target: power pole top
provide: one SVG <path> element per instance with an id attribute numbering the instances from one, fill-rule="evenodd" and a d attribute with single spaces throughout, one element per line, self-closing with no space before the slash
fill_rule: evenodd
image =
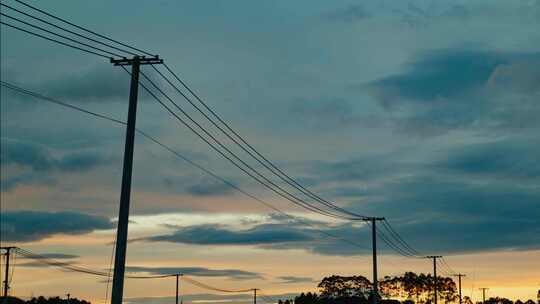
<path id="1" fill-rule="evenodd" d="M 112 63 L 116 66 L 120 66 L 131 65 L 136 61 L 138 61 L 139 65 L 158 64 L 162 64 L 164 59 L 160 59 L 157 55 L 155 57 L 135 56 L 133 58 L 129 58 L 115 59 L 111 58 L 110 61 Z"/>
<path id="2" fill-rule="evenodd" d="M 366 217 L 361 220 L 365 221 L 380 221 L 385 220 L 385 217 Z"/>
<path id="3" fill-rule="evenodd" d="M 5 247 L 0 247 L 0 250 L 4 250 L 9 251 L 9 250 L 17 248 L 18 247 L 12 246 L 7 246 Z"/>
<path id="4" fill-rule="evenodd" d="M 425 258 L 433 259 L 436 258 L 442 258 L 442 256 L 438 255 L 435 255 L 431 256 L 426 256 Z"/>

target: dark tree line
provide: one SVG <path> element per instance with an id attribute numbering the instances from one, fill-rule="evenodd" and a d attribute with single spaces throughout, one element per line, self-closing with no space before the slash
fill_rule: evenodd
<path id="1" fill-rule="evenodd" d="M 372 291 L 372 284 L 370 280 L 362 276 L 340 276 L 334 275 L 329 277 L 325 277 L 318 285 L 319 293 L 307 292 L 288 300 L 280 300 L 278 304 L 367 304 L 371 303 Z M 380 299 L 379 303 L 386 304 L 431 304 L 433 300 L 433 293 L 434 277 L 429 274 L 417 274 L 412 272 L 408 272 L 399 276 L 388 276 L 383 278 L 379 283 L 380 287 L 380 291 L 379 295 Z M 452 278 L 437 276 L 438 298 L 441 303 L 458 302 L 459 298 L 457 291 L 456 285 Z M 535 304 L 533 300 L 529 300 L 524 303 L 518 300 L 514 302 L 508 299 L 496 297 L 488 299 L 485 304 Z M 463 304 L 473 304 L 469 297 L 463 297 Z M 392 300 L 389 298 L 395 298 L 406 299 L 401 302 L 397 300 Z"/>
<path id="2" fill-rule="evenodd" d="M 8 297 L 6 303 L 15 304 L 92 304 L 89 302 L 84 300 L 80 300 L 76 298 L 64 299 L 61 298 L 57 296 L 58 297 L 52 297 L 46 298 L 42 296 L 38 296 L 40 297 L 34 297 L 31 299 L 26 301 L 15 297 Z M 1 302 L 3 304 L 3 300 L 0 300 L 0 304 Z"/>
<path id="3" fill-rule="evenodd" d="M 302 293 L 293 300 L 280 301 L 280 304 L 366 304 L 371 302 L 373 296 L 372 291 L 372 284 L 370 280 L 362 276 L 340 276 L 334 275 L 325 278 L 318 284 L 319 294 L 310 292 L 306 293 Z M 433 277 L 428 274 L 422 274 L 418 275 L 412 272 L 408 272 L 401 276 L 388 276 L 382 279 L 379 283 L 380 289 L 378 297 L 381 303 L 392 304 L 401 302 L 388 298 L 405 298 L 407 303 L 421 303 L 430 304 L 433 297 Z M 446 302 L 450 302 L 456 299 L 456 285 L 450 277 L 438 277 L 438 282 L 439 298 Z"/>

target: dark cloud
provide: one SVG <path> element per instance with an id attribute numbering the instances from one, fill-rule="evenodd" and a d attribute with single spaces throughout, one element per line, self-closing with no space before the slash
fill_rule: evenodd
<path id="1" fill-rule="evenodd" d="M 50 212 L 28 211 L 3 211 L 1 226 L 3 240 L 10 242 L 27 242 L 38 241 L 57 234 L 77 235 L 89 233 L 95 230 L 113 229 L 114 227 L 110 220 L 105 217 L 73 212 Z"/>
<path id="2" fill-rule="evenodd" d="M 33 182 L 38 182 L 48 184 L 54 183 L 54 179 L 48 175 L 55 172 L 77 172 L 86 171 L 109 162 L 109 159 L 94 152 L 71 152 L 60 155 L 56 155 L 50 150 L 40 145 L 26 142 L 3 139 L 0 157 L 3 166 L 15 165 L 31 170 L 14 176 L 3 176 L 1 182 L 1 190 L 9 190 L 20 184 L 27 184 Z"/>
<path id="3" fill-rule="evenodd" d="M 263 225 L 259 225 L 251 229 L 234 231 L 218 225 L 201 225 L 185 227 L 177 229 L 174 233 L 166 235 L 160 235 L 146 238 L 143 240 L 152 241 L 163 241 L 190 244 L 205 245 L 257 245 L 283 243 L 305 241 L 311 240 L 312 236 L 297 229 L 289 229 L 285 226 L 276 224 L 267 224 Z"/>
<path id="4" fill-rule="evenodd" d="M 467 174 L 482 174 L 495 176 L 508 179 L 523 178 L 528 179 L 540 177 L 540 144 L 533 139 L 527 141 L 514 139 L 512 140 L 503 140 L 494 142 L 473 144 L 461 147 L 457 147 L 452 149 L 444 160 L 439 161 L 435 168 L 445 168 L 457 172 Z"/>
<path id="5" fill-rule="evenodd" d="M 241 280 L 262 279 L 263 275 L 259 273 L 246 271 L 235 269 L 211 269 L 200 267 L 149 267 L 131 266 L 127 266 L 126 271 L 134 273 L 142 272 L 157 275 L 162 275 L 177 274 L 179 273 L 187 275 L 203 277 L 224 277 L 232 279 Z"/>
<path id="6" fill-rule="evenodd" d="M 438 174 L 426 173 L 392 178 L 375 187 L 366 188 L 364 195 L 370 199 L 368 203 L 350 204 L 349 208 L 361 214 L 373 215 L 384 214 L 403 236 L 420 251 L 455 253 L 505 249 L 520 250 L 537 249 L 540 242 L 540 227 L 537 222 L 540 217 L 540 192 L 536 187 L 491 180 L 491 176 L 470 180 L 448 170 L 446 174 Z M 181 228 L 170 234 L 147 237 L 144 241 L 160 241 L 200 245 L 248 245 L 268 249 L 281 250 L 298 249 L 324 255 L 358 255 L 368 253 L 370 246 L 369 229 L 361 225 L 345 224 L 331 225 L 323 222 L 305 223 L 278 216 L 270 216 L 271 225 L 266 222 L 244 229 L 238 229 L 217 225 L 201 225 Z M 383 253 L 394 253 L 384 243 L 380 245 Z M 491 171 L 490 165 L 479 166 Z M 339 236 L 339 240 L 327 235 Z"/>
<path id="7" fill-rule="evenodd" d="M 288 276 L 281 276 L 277 278 L 282 281 L 280 282 L 286 284 L 297 283 L 309 283 L 316 282 L 313 278 L 307 277 Z"/>
<path id="8" fill-rule="evenodd" d="M 472 50 L 454 48 L 425 53 L 410 64 L 403 73 L 390 76 L 370 83 L 367 88 L 378 101 L 383 106 L 394 116 L 395 127 L 402 132 L 431 136 L 444 134 L 450 130 L 467 127 L 488 128 L 499 126 L 498 131 L 504 130 L 504 125 L 538 126 L 536 115 L 540 113 L 540 107 L 535 101 L 539 96 L 539 81 L 540 55 L 535 53 L 504 53 L 492 51 Z"/>
<path id="9" fill-rule="evenodd" d="M 426 102 L 434 103 L 440 100 L 464 95 L 486 84 L 491 75 L 497 66 L 509 62 L 502 55 L 492 52 L 472 51 L 452 49 L 431 52 L 409 65 L 405 73 L 395 75 L 373 82 L 372 86 L 376 88 L 377 95 L 386 106 L 393 106 L 398 102 L 403 101 Z"/>
<path id="10" fill-rule="evenodd" d="M 340 255 L 344 256 L 361 254 L 369 251 L 369 243 L 364 247 L 361 241 L 355 245 L 351 245 L 352 240 L 364 239 L 367 241 L 368 235 L 367 230 L 362 227 L 350 224 L 336 225 L 329 225 L 328 223 L 301 218 L 292 219 L 275 215 L 269 217 L 270 223 L 260 223 L 246 229 L 233 229 L 229 227 L 220 225 L 201 225 L 179 228 L 171 234 L 153 236 L 135 240 L 136 241 L 181 243 L 195 245 L 244 246 L 246 245 L 255 246 L 260 248 L 281 250 L 298 249 L 325 255 Z"/>
<path id="11" fill-rule="evenodd" d="M 496 182 L 490 179 L 477 178 L 473 180 L 463 179 L 450 175 L 425 175 L 400 178 L 384 184 L 378 192 L 384 189 L 384 194 L 378 201 L 368 204 L 362 205 L 361 211 L 370 214 L 383 210 L 386 217 L 397 224 L 398 228 L 412 244 L 425 251 L 460 252 L 467 252 L 498 249 L 511 249 L 524 250 L 537 248 L 540 243 L 540 227 L 537 222 L 540 217 L 540 191 L 536 188 L 523 186 L 519 183 Z"/>

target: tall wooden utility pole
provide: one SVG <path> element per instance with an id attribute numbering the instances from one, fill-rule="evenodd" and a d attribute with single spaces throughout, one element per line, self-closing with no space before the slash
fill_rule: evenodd
<path id="1" fill-rule="evenodd" d="M 459 296 L 459 304 L 462 304 L 462 293 L 461 282 L 461 278 L 467 276 L 464 274 L 459 273 L 454 275 L 458 277 Z"/>
<path id="2" fill-rule="evenodd" d="M 371 217 L 364 220 L 371 223 L 372 233 L 372 248 L 373 270 L 373 277 L 372 300 L 372 304 L 377 304 L 379 294 L 378 289 L 378 283 L 377 260 L 377 245 L 376 222 L 379 221 L 385 220 L 385 217 Z"/>
<path id="3" fill-rule="evenodd" d="M 178 304 L 179 304 L 179 277 L 183 275 L 181 274 L 175 274 L 176 280 L 176 299 L 175 303 Z"/>
<path id="4" fill-rule="evenodd" d="M 480 288 L 478 289 L 482 291 L 483 298 L 483 302 L 481 303 L 485 304 L 485 300 L 486 292 L 489 288 Z"/>
<path id="5" fill-rule="evenodd" d="M 253 303 L 256 304 L 257 304 L 257 290 L 260 290 L 256 288 L 253 289 L 254 294 Z"/>
<path id="6" fill-rule="evenodd" d="M 5 272 L 3 290 L 3 295 L 6 301 L 8 295 L 9 287 L 9 274 L 10 258 L 11 250 L 17 248 L 12 246 L 11 246 L 9 247 L 1 247 L 0 249 L 5 250 L 6 250 L 6 254 L 5 252 L 6 257 L 6 261 Z"/>
<path id="7" fill-rule="evenodd" d="M 164 62 L 157 57 L 149 58 L 136 56 L 130 59 L 126 58 L 120 59 L 110 59 L 115 66 L 123 66 L 132 65 L 127 127 L 126 132 L 124 160 L 119 212 L 117 234 L 117 239 L 115 251 L 115 259 L 111 301 L 112 304 L 122 304 L 123 296 L 124 279 L 128 229 L 131 186 L 134 144 L 136 117 L 139 79 L 140 65 L 151 64 L 160 64 Z"/>
<path id="8" fill-rule="evenodd" d="M 438 287 L 437 268 L 437 264 L 436 262 L 437 258 L 442 258 L 442 256 L 426 256 L 426 258 L 433 259 L 434 278 L 434 282 L 433 286 L 434 290 L 434 304 L 437 304 L 438 298 Z"/>

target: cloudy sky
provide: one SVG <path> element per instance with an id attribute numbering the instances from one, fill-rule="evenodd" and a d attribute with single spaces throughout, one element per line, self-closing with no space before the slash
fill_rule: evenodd
<path id="1" fill-rule="evenodd" d="M 424 254 L 443 254 L 453 270 L 466 273 L 464 294 L 479 299 L 478 287 L 490 287 L 488 295 L 534 299 L 540 283 L 540 36 L 540 0 L 492 1 L 179 1 L 98 1 L 29 2 L 119 40 L 159 54 L 215 111 L 256 148 L 306 187 L 347 209 L 360 214 L 386 217 L 406 240 Z M 369 227 L 356 223 L 329 219 L 301 209 L 264 188 L 234 167 L 169 115 L 148 94 L 141 92 L 136 126 L 190 160 L 209 169 L 250 194 L 296 217 L 289 219 L 209 175 L 140 135 L 136 139 L 127 271 L 145 274 L 185 273 L 208 284 L 233 289 L 259 287 L 268 295 L 283 295 L 315 289 L 317 280 L 332 274 L 371 276 Z M 125 131 L 122 126 L 1 88 L 1 245 L 12 244 L 62 260 L 102 270 L 109 268 L 118 208 Z M 1 76 L 3 81 L 121 120 L 126 120 L 129 75 L 106 60 L 1 27 Z M 40 267 L 19 257 L 14 275 L 12 293 L 21 296 L 66 294 L 104 302 L 108 285 L 99 278 Z M 174 280 L 126 281 L 125 295 L 132 303 L 167 302 L 174 291 Z M 403 258 L 381 244 L 380 275 L 431 271 L 430 261 Z M 211 295 L 205 290 L 185 284 L 186 301 L 250 301 L 249 296 Z M 212 127 L 149 67 L 142 69 L 207 128 Z M 253 166 L 257 163 L 226 139 L 222 140 Z M 331 238 L 326 234 L 337 235 L 359 246 Z M 5 3 L 19 7 L 14 0 Z"/>

